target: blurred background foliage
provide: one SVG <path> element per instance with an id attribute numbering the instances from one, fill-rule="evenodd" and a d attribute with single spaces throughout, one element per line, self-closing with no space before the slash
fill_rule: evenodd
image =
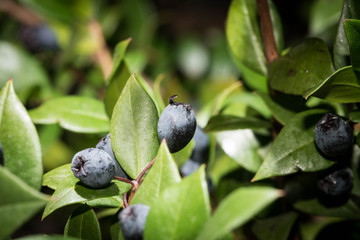
<path id="1" fill-rule="evenodd" d="M 65 0 L 1 0 L 0 5 L 0 87 L 9 79 L 13 77 L 16 93 L 29 110 L 52 98 L 68 95 L 81 95 L 104 100 L 109 65 L 107 54 L 113 55 L 115 46 L 121 41 L 131 38 L 124 58 L 130 73 L 141 72 L 145 80 L 151 85 L 155 83 L 161 85 L 161 95 L 165 103 L 172 94 L 179 94 L 179 101 L 191 103 L 199 117 L 198 122 L 203 127 L 201 119 L 209 102 L 214 101 L 214 97 L 242 79 L 242 74 L 231 55 L 225 33 L 226 20 L 231 0 L 189 0 L 181 1 L 159 0 L 79 0 L 75 1 Z M 342 0 L 310 0 L 296 1 L 274 0 L 282 25 L 284 51 L 293 44 L 307 37 L 318 37 L 324 39 L 331 51 L 334 42 L 343 2 Z M 42 147 L 45 171 L 70 162 L 74 153 L 90 146 L 94 146 L 104 134 L 80 134 L 65 130 L 56 125 L 37 125 Z M 212 157 L 221 160 L 211 162 L 210 174 L 218 188 L 218 201 L 228 193 L 237 188 L 243 182 L 249 183 L 252 176 L 251 172 L 259 166 L 242 166 L 235 161 L 221 150 Z M 270 113 L 259 98 L 252 93 L 253 88 L 245 83 L 235 89 L 231 97 L 232 104 L 225 109 L 226 113 L 241 116 L 260 116 L 269 119 Z M 248 136 L 253 148 L 259 149 L 260 142 L 252 143 L 253 133 L 249 134 L 246 130 L 241 130 L 243 136 Z M 269 142 L 271 136 L 259 134 L 261 144 Z M 35 37 L 31 35 L 37 32 L 42 36 L 44 42 L 38 43 Z M 28 223 L 21 231 L 36 227 Z M 59 217 L 55 215 L 46 222 Z M 262 153 L 258 153 L 261 164 Z M 40 26 L 46 29 L 36 30 Z M 242 174 L 233 174 L 240 170 Z"/>

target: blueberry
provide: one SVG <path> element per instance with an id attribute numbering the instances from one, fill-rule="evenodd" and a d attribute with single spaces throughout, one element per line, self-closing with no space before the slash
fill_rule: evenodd
<path id="1" fill-rule="evenodd" d="M 114 162 L 109 154 L 105 151 L 100 149 L 94 148 L 89 148 L 81 151 L 75 154 L 72 160 L 71 168 L 75 176 L 86 186 L 92 188 L 99 188 L 106 187 L 111 181 L 115 175 L 115 166 Z"/>
<path id="2" fill-rule="evenodd" d="M 185 177 L 191 174 L 197 170 L 200 166 L 202 164 L 197 161 L 191 160 L 193 159 L 189 159 L 181 166 L 179 171 L 180 171 L 181 176 Z"/>
<path id="3" fill-rule="evenodd" d="M 207 163 L 209 158 L 209 138 L 207 134 L 203 132 L 203 130 L 197 125 L 195 133 L 193 138 L 195 142 L 195 145 L 190 158 L 194 161 L 196 162 L 203 163 Z"/>
<path id="4" fill-rule="evenodd" d="M 314 136 L 315 142 L 319 150 L 326 155 L 330 157 L 335 157 L 343 155 L 351 151 L 353 142 L 353 131 L 351 127 L 340 117 L 330 113 L 326 113 L 317 124 L 314 131 Z"/>
<path id="5" fill-rule="evenodd" d="M 48 50 L 53 51 L 57 50 L 58 48 L 58 44 L 57 39 L 55 35 L 48 25 L 44 24 L 40 24 L 35 26 L 32 26 L 24 25 L 20 31 L 20 38 L 23 42 L 26 47 L 32 52 L 39 52 Z"/>
<path id="6" fill-rule="evenodd" d="M 174 153 L 184 148 L 191 140 L 194 135 L 196 128 L 196 120 L 194 112 L 191 106 L 187 104 L 182 103 L 173 101 L 177 96 L 177 94 L 169 98 L 169 105 L 165 108 L 160 117 L 158 123 L 157 130 L 158 134 L 158 138 L 160 142 L 165 139 L 171 153 Z"/>
<path id="7" fill-rule="evenodd" d="M 108 134 L 102 138 L 98 143 L 96 146 L 96 148 L 101 149 L 107 152 L 111 157 L 114 162 L 115 166 L 115 175 L 119 177 L 129 178 L 125 172 L 120 165 L 114 154 L 113 150 L 112 149 L 110 137 L 110 134 Z"/>
<path id="8" fill-rule="evenodd" d="M 353 187 L 353 176 L 352 172 L 350 168 L 345 168 L 337 170 L 336 170 L 319 180 L 317 185 L 319 190 L 326 195 L 336 197 L 345 195 L 350 194 L 351 191 Z"/>
<path id="9" fill-rule="evenodd" d="M 142 204 L 134 204 L 122 210 L 119 215 L 119 220 L 122 232 L 125 240 L 139 240 L 143 239 L 143 234 L 144 232 L 146 219 L 148 214 L 150 210 L 150 207 L 146 205 Z"/>

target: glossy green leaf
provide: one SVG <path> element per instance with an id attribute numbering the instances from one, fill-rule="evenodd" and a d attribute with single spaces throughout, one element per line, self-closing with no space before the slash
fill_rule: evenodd
<path id="1" fill-rule="evenodd" d="M 318 199 L 312 199 L 310 200 L 299 201 L 293 205 L 296 209 L 313 215 L 322 216 L 337 217 L 347 219 L 360 219 L 359 212 L 360 210 L 356 203 L 351 200 L 349 200 L 344 204 L 340 206 L 336 207 L 327 207 L 321 204 Z"/>
<path id="2" fill-rule="evenodd" d="M 259 168 L 263 160 L 263 158 L 260 153 L 261 146 L 253 131 L 249 129 L 242 129 L 240 130 L 224 131 L 215 133 L 216 139 L 219 144 L 225 153 L 229 156 L 236 162 L 247 170 L 255 173 Z"/>
<path id="3" fill-rule="evenodd" d="M 206 240 L 219 239 L 231 231 L 245 223 L 283 194 L 280 190 L 268 187 L 243 187 L 233 192 L 220 203 L 213 215 L 205 224 L 197 238 L 197 240 Z"/>
<path id="4" fill-rule="evenodd" d="M 302 95 L 305 90 L 318 85 L 333 72 L 332 60 L 326 44 L 322 40 L 313 38 L 314 39 L 307 39 L 294 46 L 286 55 L 280 57 L 272 62 L 269 66 L 269 85 L 274 89 L 285 93 L 297 95 Z"/>
<path id="5" fill-rule="evenodd" d="M 36 191 L 30 187 L 23 181 L 5 168 L 0 166 L 0 217 L 1 215 L 0 222 L 1 226 L 0 231 L 0 239 L 6 239 L 18 228 L 25 222 L 27 221 L 45 205 L 48 199 L 42 194 Z"/>
<path id="6" fill-rule="evenodd" d="M 92 207 L 110 207 L 117 208 L 122 207 L 123 198 L 123 194 L 131 189 L 131 185 L 127 183 L 114 180 L 108 187 L 99 189 L 91 189 L 83 186 L 79 181 L 73 174 L 64 178 L 66 175 L 66 170 L 64 169 L 60 168 L 52 173 L 52 178 L 55 178 L 57 172 L 60 179 L 63 178 L 62 181 L 57 183 L 56 181 L 49 181 L 51 178 L 47 181 L 53 185 L 57 187 L 51 198 L 51 200 L 46 206 L 42 217 L 45 218 L 46 217 L 56 210 L 66 206 L 78 203 L 86 204 Z M 66 165 L 69 170 L 67 171 L 71 171 L 70 164 Z"/>
<path id="7" fill-rule="evenodd" d="M 73 173 L 71 169 L 71 163 L 69 163 L 61 166 L 48 172 L 44 174 L 43 178 L 43 182 L 42 185 L 45 186 L 46 186 L 54 190 L 66 179 L 71 178 L 73 177 Z"/>
<path id="8" fill-rule="evenodd" d="M 353 69 L 358 77 L 359 80 L 360 78 L 360 46 L 358 42 L 358 40 L 360 37 L 360 20 L 350 19 L 344 21 L 344 25 L 345 31 L 349 45 L 350 49 L 350 54 L 351 62 Z"/>
<path id="9" fill-rule="evenodd" d="M 47 89 L 48 91 L 49 87 L 48 78 L 40 62 L 34 57 L 10 43 L 2 41 L 0 41 L 0 86 L 3 86 L 6 82 L 8 80 L 12 78 L 14 81 L 14 87 L 19 97 L 23 101 L 25 101 L 36 87 L 40 87 L 40 91 Z"/>
<path id="10" fill-rule="evenodd" d="M 158 240 L 165 239 L 195 239 L 201 228 L 210 216 L 210 205 L 206 180 L 205 171 L 205 167 L 203 164 L 196 172 L 185 178 L 179 183 L 166 188 L 160 195 L 157 201 L 152 204 L 147 219 L 145 227 L 144 238 L 149 240 L 154 239 Z"/>
<path id="11" fill-rule="evenodd" d="M 152 99 L 142 87 L 134 75 L 132 75 L 126 84 L 115 107 L 111 121 L 111 129 L 110 133 L 113 150 L 121 166 L 129 176 L 135 179 L 151 160 L 156 156 L 159 145 L 157 134 L 158 113 L 155 105 Z"/>
<path id="12" fill-rule="evenodd" d="M 111 74 L 107 80 L 108 84 L 104 99 L 105 106 L 108 116 L 112 116 L 113 109 L 126 83 L 130 76 L 130 73 L 127 66 L 123 60 L 127 48 L 131 40 L 131 38 L 120 42 L 116 45 L 114 53 L 113 61 L 114 63 Z"/>
<path id="13" fill-rule="evenodd" d="M 334 53 L 334 64 L 337 70 L 338 69 L 339 69 L 348 65 L 349 65 L 349 62 L 347 58 L 349 57 L 350 53 L 349 45 L 347 39 L 345 32 L 344 25 L 344 20 L 349 19 L 359 19 L 360 17 L 360 2 L 356 0 L 344 0 L 343 3 L 343 7 L 340 19 L 339 20 L 336 36 L 334 45 L 333 49 Z"/>
<path id="14" fill-rule="evenodd" d="M 338 70 L 325 80 L 317 86 L 306 90 L 303 94 L 303 97 L 306 99 L 311 96 L 327 100 L 332 102 L 343 103 L 349 103 L 360 102 L 360 82 L 357 78 L 351 66 L 347 66 Z"/>
<path id="15" fill-rule="evenodd" d="M 74 210 L 68 220 L 65 226 L 64 235 L 74 237 L 81 239 L 88 239 L 101 240 L 100 226 L 95 213 L 93 209 L 86 205 L 82 205 Z"/>
<path id="16" fill-rule="evenodd" d="M 96 99 L 80 96 L 66 96 L 62 97 L 56 98 L 47 101 L 37 108 L 29 111 L 29 113 L 35 124 L 53 124 L 57 123 L 63 128 L 74 132 L 87 133 L 101 133 L 108 132 L 110 128 L 110 121 L 105 111 L 103 103 Z"/>
<path id="17" fill-rule="evenodd" d="M 173 184 L 181 182 L 181 178 L 176 164 L 167 146 L 165 141 L 163 141 L 159 149 L 155 162 L 151 168 L 134 196 L 133 201 L 132 199 L 131 204 L 142 203 L 149 206 L 154 202 L 165 189 Z"/>
<path id="18" fill-rule="evenodd" d="M 262 45 L 260 33 L 258 25 L 257 16 L 256 1 L 234 0 L 231 5 L 228 13 L 226 29 L 227 38 L 231 49 L 236 58 L 238 58 L 241 63 L 252 70 L 263 75 L 266 75 L 266 70 L 265 57 L 262 49 Z"/>
<path id="19" fill-rule="evenodd" d="M 273 115 L 273 116 L 277 121 L 283 125 L 290 121 L 291 118 L 294 117 L 297 112 L 300 112 L 306 110 L 306 108 L 304 102 L 302 98 L 298 96 L 283 94 L 280 96 L 276 97 L 272 97 L 269 95 L 264 93 L 258 92 L 258 93 L 268 107 L 271 111 Z"/>
<path id="20" fill-rule="evenodd" d="M 314 36 L 316 35 L 318 36 L 325 33 L 327 31 L 331 30 L 338 22 L 341 14 L 341 10 L 343 2 L 343 0 L 329 0 L 331 1 L 315 0 L 311 7 L 309 19 L 310 35 Z"/>
<path id="21" fill-rule="evenodd" d="M 252 181 L 255 181 L 275 176 L 279 176 L 291 174 L 299 171 L 308 172 L 312 172 L 328 168 L 334 163 L 324 158 L 318 151 L 315 146 L 313 130 L 316 124 L 326 112 L 316 109 L 303 112 L 296 115 L 282 129 L 271 147 L 267 156 Z"/>
<path id="22" fill-rule="evenodd" d="M 204 129 L 204 131 L 209 132 L 224 131 L 228 130 L 247 129 L 263 129 L 270 128 L 271 126 L 270 122 L 255 118 L 248 118 L 226 115 L 217 115 L 215 116 L 211 117 L 207 125 Z"/>
<path id="23" fill-rule="evenodd" d="M 236 0 L 231 2 L 232 3 L 229 9 L 226 26 L 226 34 L 230 49 L 236 64 L 244 76 L 246 84 L 257 90 L 267 92 L 267 84 L 265 76 L 267 72 L 265 56 L 263 52 L 262 42 L 259 27 L 258 16 L 257 12 L 256 1 Z M 274 5 L 270 0 L 269 5 L 274 31 L 274 35 L 277 45 L 279 51 L 281 51 L 283 43 L 281 22 Z"/>
<path id="24" fill-rule="evenodd" d="M 36 189 L 40 189 L 41 185 L 43 170 L 40 141 L 36 129 L 31 120 L 25 108 L 17 97 L 13 87 L 12 81 L 10 79 L 0 92 L 0 141 L 2 145 L 4 156 L 4 166 L 20 178 L 30 186 Z"/>
<path id="25" fill-rule="evenodd" d="M 289 212 L 284 214 L 277 216 L 265 219 L 263 219 L 257 222 L 253 225 L 252 230 L 256 237 L 260 240 L 287 240 L 289 236 L 291 230 L 297 218 L 297 214 L 294 212 Z"/>
<path id="26" fill-rule="evenodd" d="M 184 148 L 177 152 L 176 153 L 172 153 L 172 156 L 176 163 L 178 167 L 182 165 L 184 163 L 191 157 L 192 153 L 193 150 L 195 146 L 195 142 L 193 138 Z"/>

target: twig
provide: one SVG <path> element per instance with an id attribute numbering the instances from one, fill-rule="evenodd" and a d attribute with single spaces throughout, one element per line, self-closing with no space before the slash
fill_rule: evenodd
<path id="1" fill-rule="evenodd" d="M 268 64 L 270 63 L 277 58 L 278 58 L 278 54 L 275 40 L 273 30 L 269 7 L 268 2 L 268 0 L 256 0 L 258 12 L 260 20 L 260 26 L 263 43 L 264 47 L 265 55 L 267 63 Z"/>
<path id="2" fill-rule="evenodd" d="M 32 12 L 20 5 L 15 2 L 16 1 L 10 0 L 0 0 L 0 10 L 10 15 L 15 19 L 20 22 L 24 24 L 32 26 L 36 26 L 40 24 L 43 20 L 38 16 Z"/>
<path id="3" fill-rule="evenodd" d="M 113 65 L 112 57 L 108 48 L 102 31 L 101 26 L 98 21 L 94 20 L 93 20 L 89 22 L 88 27 L 91 35 L 96 44 L 97 48 L 95 55 L 96 60 L 100 67 L 103 73 L 106 82 L 111 72 Z"/>

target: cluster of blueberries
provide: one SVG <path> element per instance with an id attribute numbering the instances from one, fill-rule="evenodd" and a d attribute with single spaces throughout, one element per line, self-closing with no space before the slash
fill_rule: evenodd
<path id="1" fill-rule="evenodd" d="M 319 151 L 329 159 L 338 162 L 333 166 L 320 175 L 320 178 L 317 183 L 317 186 L 320 191 L 320 197 L 324 197 L 328 200 L 332 200 L 336 201 L 342 199 L 347 199 L 350 194 L 353 187 L 353 175 L 351 170 L 348 166 L 347 160 L 352 155 L 353 143 L 353 130 L 351 126 L 340 117 L 331 113 L 327 113 L 318 122 L 314 130 L 314 137 L 315 143 Z"/>
<path id="2" fill-rule="evenodd" d="M 184 177 L 197 170 L 202 163 L 207 163 L 209 155 L 209 141 L 208 137 L 196 123 L 194 111 L 190 105 L 173 101 L 178 96 L 174 95 L 169 98 L 169 103 L 160 116 L 157 127 L 158 137 L 160 142 L 165 139 L 170 152 L 173 153 L 180 151 L 194 138 L 195 145 L 190 158 L 183 165 L 180 169 L 180 173 Z M 112 149 L 110 138 L 110 134 L 105 135 L 94 148 L 87 148 L 75 154 L 72 160 L 71 168 L 74 174 L 80 181 L 84 185 L 90 188 L 102 188 L 108 186 L 115 176 L 130 179 L 120 165 L 116 158 Z M 119 214 L 119 220 L 123 235 L 126 240 L 133 239 L 142 239 L 146 220 L 150 207 L 143 204 L 134 204 L 122 209 Z"/>

